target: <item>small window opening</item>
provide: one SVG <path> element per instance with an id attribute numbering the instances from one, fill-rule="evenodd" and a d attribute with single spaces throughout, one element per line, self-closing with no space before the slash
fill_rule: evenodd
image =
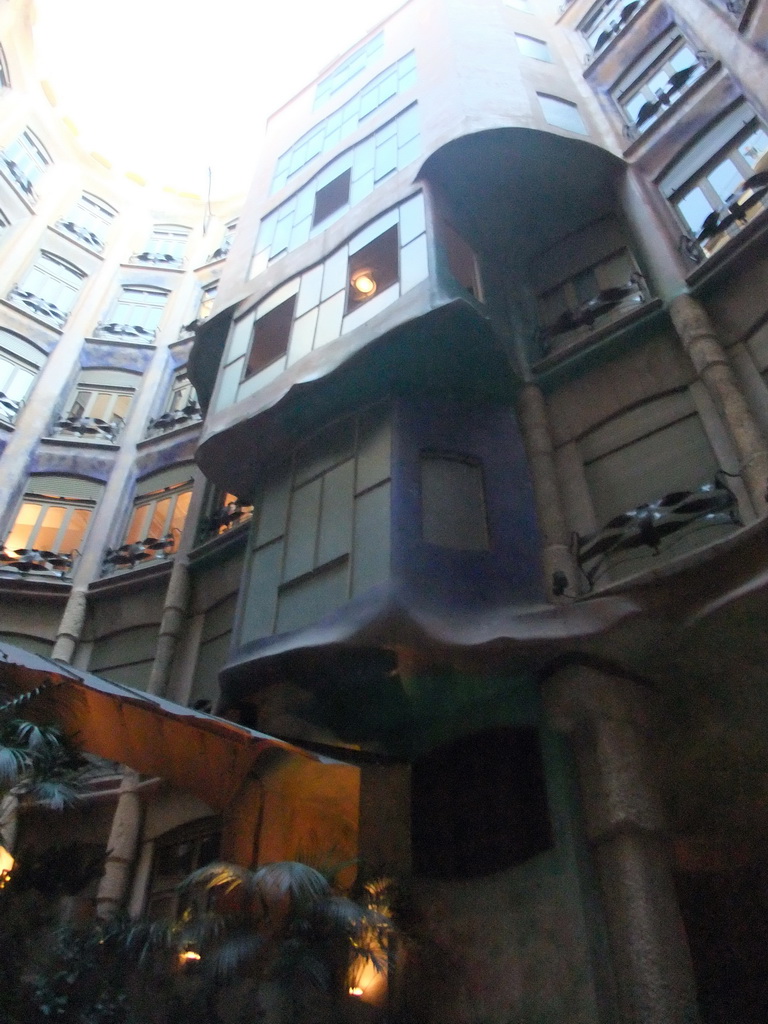
<path id="1" fill-rule="evenodd" d="M 351 175 L 351 169 L 348 169 L 316 192 L 312 225 L 316 226 L 348 203 L 349 198 Z"/>
<path id="2" fill-rule="evenodd" d="M 245 375 L 246 379 L 256 374 L 283 356 L 287 351 L 296 302 L 295 294 L 257 320 L 254 325 L 249 356 Z"/>
<path id="3" fill-rule="evenodd" d="M 348 267 L 348 286 L 346 312 L 351 312 L 370 299 L 395 284 L 399 281 L 398 227 L 394 225 L 350 256 Z"/>

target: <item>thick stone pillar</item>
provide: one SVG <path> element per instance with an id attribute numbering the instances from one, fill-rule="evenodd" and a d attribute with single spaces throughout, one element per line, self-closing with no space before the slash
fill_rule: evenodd
<path id="1" fill-rule="evenodd" d="M 545 683 L 544 698 L 550 725 L 570 735 L 577 764 L 587 832 L 601 889 L 619 1001 L 621 1024 L 696 1024 L 698 1014 L 691 960 L 669 862 L 663 814 L 653 777 L 653 757 L 649 747 L 650 695 L 643 687 L 627 679 L 582 666 L 572 666 L 558 672 Z"/>
<path id="2" fill-rule="evenodd" d="M 689 295 L 680 295 L 670 303 L 669 310 L 676 330 L 692 362 L 697 374 L 707 389 L 730 434 L 739 458 L 738 471 L 742 477 L 755 510 L 759 516 L 766 514 L 766 491 L 768 487 L 768 443 L 749 407 L 725 352 L 716 336 L 708 315 L 699 302 Z"/>
<path id="3" fill-rule="evenodd" d="M 178 554 L 171 573 L 165 600 L 156 650 L 147 688 L 148 693 L 158 695 L 165 694 L 169 681 L 171 668 L 178 641 L 182 631 L 189 603 L 190 591 L 189 570 Z"/>
<path id="4" fill-rule="evenodd" d="M 107 846 L 107 856 L 104 872 L 99 884 L 96 899 L 96 912 L 98 917 L 105 919 L 111 917 L 124 905 L 137 851 L 142 819 L 142 804 L 137 789 L 139 778 L 136 772 L 126 768 Z"/>
<path id="5" fill-rule="evenodd" d="M 556 468 L 554 452 L 545 399 L 539 387 L 533 384 L 526 384 L 520 394 L 518 408 L 523 438 L 530 466 L 539 526 L 543 539 L 542 554 L 546 583 L 550 600 L 562 600 L 562 590 L 556 583 L 563 573 L 568 584 L 564 589 L 573 597 L 578 591 L 580 577 L 569 548 L 570 536 L 565 517 Z"/>
<path id="6" fill-rule="evenodd" d="M 84 627 L 87 611 L 87 591 L 83 588 L 74 588 L 71 592 L 60 623 L 55 644 L 51 655 L 53 659 L 59 660 L 68 664 L 72 661 Z"/>

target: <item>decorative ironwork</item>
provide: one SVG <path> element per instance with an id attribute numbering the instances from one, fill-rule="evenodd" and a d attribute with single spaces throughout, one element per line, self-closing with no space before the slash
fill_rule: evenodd
<path id="1" fill-rule="evenodd" d="M 697 241 L 686 234 L 681 234 L 678 245 L 678 248 L 682 255 L 695 264 L 700 264 L 704 258 L 704 254 Z"/>
<path id="2" fill-rule="evenodd" d="M 699 243 L 711 240 L 738 222 L 741 226 L 747 222 L 747 211 L 753 206 L 761 202 L 768 192 L 768 170 L 762 170 L 750 176 L 728 197 L 725 204 L 706 217 L 697 238 Z"/>
<path id="3" fill-rule="evenodd" d="M 119 416 L 110 422 L 98 418 L 73 415 L 57 421 L 54 430 L 54 436 L 59 433 L 69 433 L 76 434 L 81 437 L 87 436 L 92 439 L 103 439 L 113 443 L 124 425 L 124 421 Z"/>
<path id="4" fill-rule="evenodd" d="M 654 555 L 658 555 L 662 541 L 667 537 L 695 524 L 709 526 L 733 524 L 740 525 L 735 495 L 722 481 L 718 480 L 695 490 L 674 492 L 654 501 L 617 516 L 596 533 L 585 537 L 574 535 L 576 558 L 591 587 L 611 556 L 642 547 L 650 548 Z"/>
<path id="5" fill-rule="evenodd" d="M 553 323 L 542 330 L 542 341 L 545 347 L 552 338 L 582 327 L 587 327 L 591 330 L 599 320 L 620 309 L 645 303 L 647 297 L 642 284 L 642 275 L 638 272 L 632 275 L 626 285 L 613 287 L 600 291 L 592 298 L 584 302 L 576 310 L 567 310 Z"/>
<path id="6" fill-rule="evenodd" d="M 134 254 L 130 257 L 130 262 L 134 263 L 147 264 L 158 266 L 165 266 L 177 268 L 181 268 L 184 263 L 184 259 L 171 253 L 165 253 L 144 251 L 140 253 Z"/>
<path id="7" fill-rule="evenodd" d="M 29 198 L 34 201 L 37 198 L 31 180 L 25 176 L 16 163 L 6 155 L 2 154 L 2 160 L 9 173 L 20 190 Z"/>
<path id="8" fill-rule="evenodd" d="M 159 416 L 149 421 L 149 430 L 164 432 L 200 419 L 203 413 L 197 401 L 191 400 L 183 408 L 166 412 Z"/>
<path id="9" fill-rule="evenodd" d="M 56 326 L 63 326 L 69 314 L 44 298 L 14 286 L 9 293 L 9 300 L 15 304 L 24 306 L 36 315 L 44 317 L 55 322 Z"/>
<path id="10" fill-rule="evenodd" d="M 104 571 L 108 572 L 120 568 L 133 568 L 138 563 L 157 558 L 167 557 L 172 553 L 175 546 L 174 534 L 170 533 L 162 537 L 156 538 L 150 536 L 136 542 L 124 544 L 115 549 L 108 548 L 104 558 Z"/>
<path id="11" fill-rule="evenodd" d="M 210 263 L 224 258 L 229 253 L 231 246 L 231 240 L 226 240 L 209 256 L 206 262 Z"/>
<path id="12" fill-rule="evenodd" d="M 0 555 L 0 567 L 7 569 L 13 569 L 23 575 L 32 572 L 42 572 L 53 573 L 62 577 L 71 571 L 74 559 L 75 551 L 67 554 L 37 549 L 17 549 L 13 550 L 3 549 Z"/>
<path id="13" fill-rule="evenodd" d="M 90 248 L 100 251 L 104 249 L 104 242 L 93 232 L 71 220 L 64 220 L 62 219 L 56 222 L 56 227 L 64 231 L 86 245 Z"/>
<path id="14" fill-rule="evenodd" d="M 204 539 L 208 539 L 230 529 L 251 518 L 252 514 L 252 504 L 242 499 L 236 499 L 217 508 L 210 517 L 202 521 L 202 527 L 201 532 Z"/>
<path id="15" fill-rule="evenodd" d="M 138 325 L 111 322 L 109 323 L 99 322 L 95 330 L 100 334 L 104 334 L 114 336 L 131 337 L 146 341 L 153 341 L 156 335 L 156 329 L 151 330 Z"/>
<path id="16" fill-rule="evenodd" d="M 617 19 L 604 29 L 598 37 L 594 45 L 595 52 L 601 49 L 616 35 L 621 31 L 641 5 L 642 0 L 634 0 L 623 7 Z"/>
<path id="17" fill-rule="evenodd" d="M 16 400 L 11 398 L 4 393 L 0 391 L 0 419 L 8 423 L 13 423 L 24 404 L 22 400 Z"/>
<path id="18" fill-rule="evenodd" d="M 675 95 L 683 90 L 693 74 L 699 69 L 700 64 L 693 64 L 672 74 L 669 78 L 666 89 L 658 89 L 656 101 L 648 101 L 643 104 L 638 112 L 634 128 L 639 128 L 654 116 L 664 107 L 670 106 Z"/>

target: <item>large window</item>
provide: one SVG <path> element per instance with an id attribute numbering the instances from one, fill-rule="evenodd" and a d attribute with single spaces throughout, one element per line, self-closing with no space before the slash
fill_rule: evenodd
<path id="1" fill-rule="evenodd" d="M 315 107 L 324 102 L 354 78 L 365 70 L 383 47 L 384 40 L 383 32 L 379 32 L 376 36 L 358 48 L 329 74 L 319 81 L 316 90 Z"/>
<path id="2" fill-rule="evenodd" d="M 107 232 L 117 212 L 114 208 L 97 197 L 84 192 L 76 205 L 69 219 L 63 219 L 58 222 L 57 226 L 86 246 L 97 251 L 102 251 Z"/>
<path id="3" fill-rule="evenodd" d="M 153 340 L 160 323 L 169 292 L 161 289 L 136 285 L 125 285 L 122 289 L 114 309 L 108 319 L 98 326 L 101 334 L 132 337 L 144 340 Z"/>
<path id="4" fill-rule="evenodd" d="M 381 72 L 341 107 L 307 132 L 278 159 L 272 184 L 272 192 L 280 190 L 290 178 L 317 156 L 334 148 L 341 140 L 354 132 L 362 120 L 396 95 L 412 87 L 416 77 L 415 53 L 411 52 Z"/>
<path id="5" fill-rule="evenodd" d="M 92 440 L 115 441 L 123 426 L 135 391 L 136 376 L 123 371 L 95 369 L 83 372 L 67 407 L 65 416 L 57 422 L 55 434 L 60 435 L 74 435 Z"/>
<path id="6" fill-rule="evenodd" d="M 295 310 L 296 298 L 295 294 L 255 319 L 250 349 L 246 365 L 245 378 L 251 377 L 285 355 L 287 350 Z"/>
<path id="7" fill-rule="evenodd" d="M 34 186 L 51 161 L 50 157 L 40 141 L 31 130 L 27 129 L 19 137 L 6 147 L 2 154 L 3 163 L 13 182 L 26 198 L 34 201 L 36 197 Z"/>
<path id="8" fill-rule="evenodd" d="M 663 111 L 676 102 L 705 71 L 705 67 L 689 44 L 674 29 L 661 36 L 621 77 L 613 93 L 625 119 L 630 126 L 639 131 L 644 131 L 656 121 Z"/>
<path id="9" fill-rule="evenodd" d="M 387 178 L 413 161 L 421 151 L 418 108 L 414 103 L 391 121 L 328 164 L 305 185 L 262 219 L 250 272 L 252 276 L 262 271 L 268 263 L 303 244 L 318 230 L 328 226 L 349 207 L 361 201 Z"/>
<path id="10" fill-rule="evenodd" d="M 489 550 L 489 545 L 483 473 L 481 464 L 475 459 L 457 454 L 423 452 L 421 458 L 422 535 L 425 542 L 458 550 Z"/>
<path id="11" fill-rule="evenodd" d="M 190 228 L 176 225 L 156 225 L 147 243 L 145 250 L 133 256 L 131 261 L 159 266 L 180 267 L 184 264 L 184 254 L 190 234 Z"/>
<path id="12" fill-rule="evenodd" d="M 594 51 L 599 52 L 614 38 L 645 4 L 648 0 L 607 0 L 591 11 L 588 17 L 580 26 L 581 31 Z"/>
<path id="13" fill-rule="evenodd" d="M 576 104 L 563 98 L 541 93 L 537 94 L 546 122 L 552 125 L 578 134 L 589 134 Z"/>
<path id="14" fill-rule="evenodd" d="M 684 227 L 699 243 L 704 254 L 711 255 L 768 206 L 768 134 L 747 105 L 741 105 L 710 129 L 661 180 L 660 185 L 675 209 Z"/>
<path id="15" fill-rule="evenodd" d="M 42 352 L 24 339 L 6 332 L 0 332 L 0 419 L 7 423 L 13 423 L 33 385 L 44 357 Z"/>
<path id="16" fill-rule="evenodd" d="M 58 555 L 67 556 L 70 565 L 73 552 L 81 549 L 92 511 L 102 490 L 101 484 L 75 477 L 34 476 L 29 479 L 26 492 L 12 528 L 5 542 L 5 562 L 10 567 L 16 567 L 24 571 L 42 571 L 60 568 L 61 559 L 48 557 Z"/>
<path id="17" fill-rule="evenodd" d="M 139 483 L 133 511 L 124 539 L 124 545 L 166 542 L 162 547 L 153 548 L 157 557 L 171 553 L 176 549 L 188 510 L 192 491 L 192 480 L 183 468 L 155 474 Z M 165 482 L 174 478 L 180 482 Z"/>
<path id="18" fill-rule="evenodd" d="M 150 919 L 175 918 L 179 911 L 179 886 L 188 875 L 218 858 L 221 841 L 221 821 L 216 818 L 207 818 L 185 824 L 157 838 L 154 843 L 154 852 L 147 904 L 147 913 Z"/>
<path id="19" fill-rule="evenodd" d="M 162 432 L 197 421 L 201 418 L 201 411 L 194 387 L 188 377 L 185 367 L 176 372 L 164 411 L 160 415 L 149 422 L 149 431 L 154 432 Z"/>
<path id="20" fill-rule="evenodd" d="M 543 40 L 520 33 L 515 33 L 515 39 L 518 49 L 522 55 L 528 57 L 546 62 L 552 62 L 552 58 L 547 43 Z"/>
<path id="21" fill-rule="evenodd" d="M 197 320 L 202 321 L 208 318 L 211 314 L 218 290 L 219 282 L 217 281 L 207 285 L 201 289 L 200 299 L 197 314 Z"/>
<path id="22" fill-rule="evenodd" d="M 209 257 L 207 262 L 212 262 L 223 258 L 229 253 L 238 222 L 236 219 L 229 222 L 225 225 L 224 235 L 220 244 Z"/>
<path id="23" fill-rule="evenodd" d="M 74 303 L 85 276 L 84 272 L 69 262 L 51 253 L 43 251 L 21 284 L 13 289 L 8 298 L 16 305 L 46 320 L 59 327 L 65 323 Z"/>

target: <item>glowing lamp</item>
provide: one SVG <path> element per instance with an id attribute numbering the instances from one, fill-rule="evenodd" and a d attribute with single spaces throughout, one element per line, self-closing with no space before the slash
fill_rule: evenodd
<path id="1" fill-rule="evenodd" d="M 179 959 L 181 963 L 186 963 L 201 961 L 201 955 L 197 952 L 193 950 L 185 950 L 179 954 Z"/>
<path id="2" fill-rule="evenodd" d="M 369 298 L 376 292 L 377 284 L 370 269 L 363 269 L 356 272 L 351 279 L 351 285 L 360 298 Z"/>
<path id="3" fill-rule="evenodd" d="M 364 991 L 362 987 L 356 986 L 348 988 L 349 994 L 355 996 L 362 996 Z"/>

